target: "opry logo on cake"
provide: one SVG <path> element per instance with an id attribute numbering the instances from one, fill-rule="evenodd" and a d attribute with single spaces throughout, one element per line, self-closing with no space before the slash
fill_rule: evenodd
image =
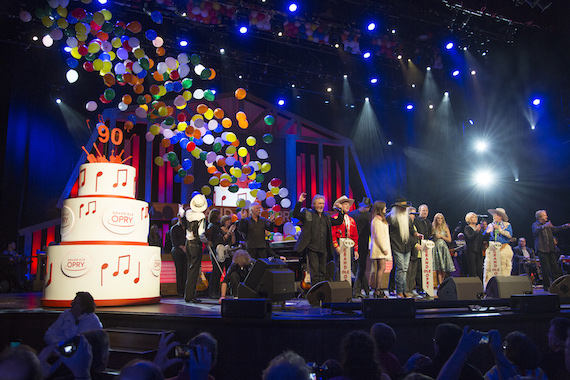
<path id="1" fill-rule="evenodd" d="M 117 234 L 128 234 L 134 231 L 136 227 L 135 214 L 133 208 L 123 205 L 119 204 L 115 204 L 107 208 L 104 213 L 103 218 L 103 222 L 106 228 L 110 231 Z"/>
<path id="2" fill-rule="evenodd" d="M 91 261 L 89 257 L 85 254 L 81 252 L 69 252 L 63 259 L 61 265 L 62 272 L 67 276 L 73 278 L 82 276 L 88 272 L 91 266 Z"/>
<path id="3" fill-rule="evenodd" d="M 74 215 L 71 209 L 67 206 L 63 206 L 61 213 L 61 227 L 60 232 L 62 236 L 66 235 L 73 228 L 74 224 Z"/>

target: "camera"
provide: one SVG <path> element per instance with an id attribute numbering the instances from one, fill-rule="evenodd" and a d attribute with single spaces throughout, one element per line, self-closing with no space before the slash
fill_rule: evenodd
<path id="1" fill-rule="evenodd" d="M 489 342 L 489 334 L 490 333 L 486 332 L 481 334 L 483 335 L 479 342 L 479 344 L 488 344 Z"/>
<path id="2" fill-rule="evenodd" d="M 59 350 L 60 354 L 66 357 L 70 357 L 73 356 L 77 349 L 80 341 L 80 336 L 78 335 L 76 336 L 71 338 L 66 341 L 62 342 L 58 347 L 58 352 Z"/>
<path id="3" fill-rule="evenodd" d="M 178 358 L 189 359 L 190 357 L 190 352 L 194 352 L 195 357 L 197 357 L 196 346 L 194 345 L 177 345 L 179 346 L 175 346 L 174 351 L 175 349 L 175 357 Z"/>
<path id="4" fill-rule="evenodd" d="M 320 366 L 316 363 L 312 362 L 308 363 L 307 364 L 311 372 L 310 375 L 310 379 L 313 380 L 326 380 L 330 378 L 328 367 L 325 365 Z"/>

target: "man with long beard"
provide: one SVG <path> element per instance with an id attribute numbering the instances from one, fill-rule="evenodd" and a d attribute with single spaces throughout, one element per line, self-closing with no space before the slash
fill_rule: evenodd
<path id="1" fill-rule="evenodd" d="M 397 197 L 395 203 L 391 205 L 391 210 L 386 217 L 389 224 L 390 241 L 394 264 L 396 268 L 395 283 L 396 281 L 396 293 L 399 298 L 407 298 L 411 296 L 406 293 L 407 273 L 414 236 L 423 238 L 423 236 L 415 231 L 412 220 L 408 214 L 407 209 L 411 204 L 402 197 Z"/>

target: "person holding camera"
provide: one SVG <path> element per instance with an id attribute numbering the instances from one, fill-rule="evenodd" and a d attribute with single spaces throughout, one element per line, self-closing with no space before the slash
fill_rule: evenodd
<path id="1" fill-rule="evenodd" d="M 102 329 L 102 325 L 98 317 L 94 312 L 95 308 L 95 303 L 93 298 L 89 292 L 77 292 L 75 297 L 71 304 L 71 308 L 64 311 L 59 317 L 48 329 L 44 337 L 45 342 L 49 345 L 69 339 L 83 332 L 90 330 Z"/>

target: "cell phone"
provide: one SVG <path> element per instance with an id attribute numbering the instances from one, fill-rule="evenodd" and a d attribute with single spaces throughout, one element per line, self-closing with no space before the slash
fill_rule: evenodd
<path id="1" fill-rule="evenodd" d="M 486 333 L 482 333 L 483 335 L 479 342 L 479 344 L 488 344 L 489 342 L 489 334 L 487 331 Z"/>
<path id="2" fill-rule="evenodd" d="M 58 347 L 58 352 L 59 350 L 60 354 L 66 357 L 71 357 L 76 351 L 78 347 L 80 340 L 80 336 L 78 335 L 76 336 L 71 338 L 66 341 L 62 342 Z"/>
<path id="3" fill-rule="evenodd" d="M 317 374 L 315 373 L 310 373 L 310 379 L 313 380 L 317 380 Z"/>
<path id="4" fill-rule="evenodd" d="M 196 346 L 194 345 L 177 345 L 179 346 L 175 346 L 175 357 L 178 358 L 189 359 L 190 357 L 190 352 L 193 351 L 195 356 L 197 357 Z"/>

